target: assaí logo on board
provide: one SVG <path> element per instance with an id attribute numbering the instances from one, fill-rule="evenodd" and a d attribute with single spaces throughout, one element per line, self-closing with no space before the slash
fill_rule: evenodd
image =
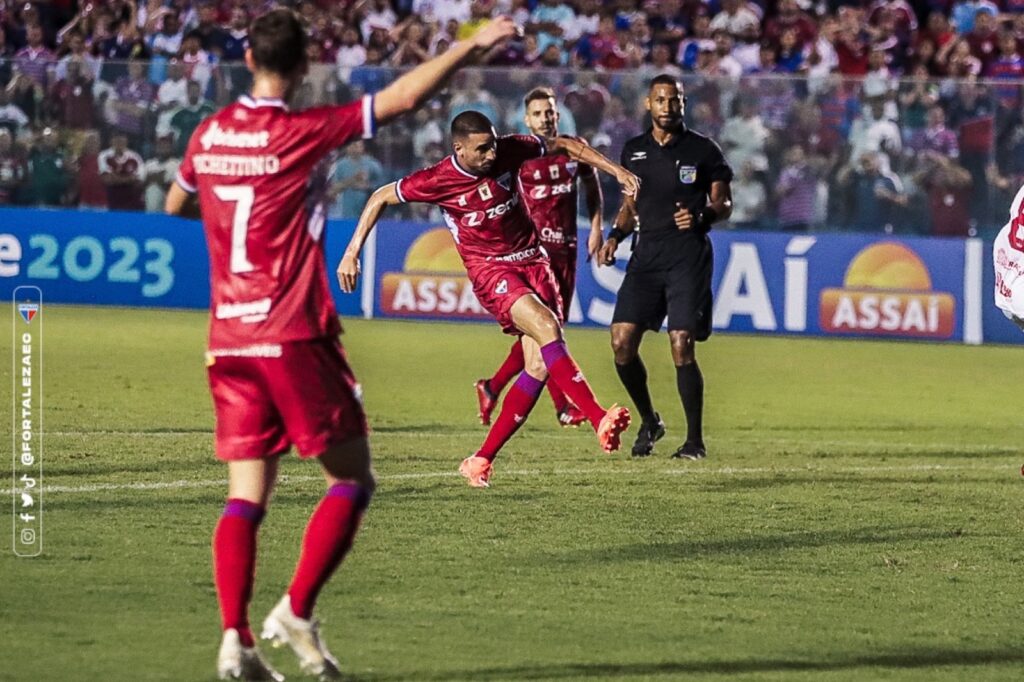
<path id="1" fill-rule="evenodd" d="M 955 322 L 955 299 L 952 293 L 933 291 L 930 272 L 918 254 L 902 243 L 887 241 L 873 244 L 861 250 L 851 261 L 846 271 L 842 288 L 827 288 L 820 293 L 819 321 L 822 331 L 829 333 L 907 336 L 926 338 L 948 338 L 952 336 Z"/>
<path id="2" fill-rule="evenodd" d="M 402 272 L 386 272 L 381 279 L 380 303 L 383 313 L 391 315 L 413 317 L 448 317 L 460 319 L 490 319 L 490 315 L 482 308 L 473 291 L 449 230 L 445 228 L 436 228 L 425 232 L 412 243 L 406 254 Z"/>

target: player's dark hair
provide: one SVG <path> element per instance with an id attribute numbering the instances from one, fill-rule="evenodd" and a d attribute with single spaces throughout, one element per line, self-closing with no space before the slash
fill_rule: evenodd
<path id="1" fill-rule="evenodd" d="M 459 114 L 452 120 L 451 127 L 451 134 L 453 139 L 458 139 L 467 137 L 468 135 L 482 133 L 490 133 L 493 129 L 493 124 L 487 116 L 478 111 L 470 110 Z"/>
<path id="2" fill-rule="evenodd" d="M 536 87 L 527 93 L 524 99 L 524 106 L 528 106 L 533 101 L 550 99 L 555 100 L 555 93 L 550 87 Z"/>
<path id="3" fill-rule="evenodd" d="M 678 92 L 682 95 L 683 88 L 676 78 L 668 74 L 660 74 L 651 80 L 648 87 L 648 93 L 657 85 L 669 85 L 675 87 Z"/>
<path id="4" fill-rule="evenodd" d="M 278 8 L 264 14 L 253 21 L 248 36 L 249 43 L 255 65 L 260 69 L 286 77 L 291 76 L 303 67 L 306 61 L 307 35 L 296 13 L 290 9 Z"/>

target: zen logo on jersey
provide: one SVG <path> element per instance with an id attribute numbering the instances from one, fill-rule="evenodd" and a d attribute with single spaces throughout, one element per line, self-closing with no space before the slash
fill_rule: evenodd
<path id="1" fill-rule="evenodd" d="M 541 199 L 568 194 L 572 192 L 573 186 L 572 181 L 564 183 L 549 186 L 545 185 L 539 185 L 534 188 L 532 192 L 533 199 Z"/>
<path id="2" fill-rule="evenodd" d="M 489 208 L 484 211 L 473 211 L 466 214 L 463 218 L 463 225 L 470 227 L 475 227 L 481 225 L 484 219 L 492 220 L 509 212 L 518 202 L 518 193 L 507 201 Z"/>
<path id="3" fill-rule="evenodd" d="M 501 295 L 508 293 L 508 284 L 506 279 L 500 280 L 495 289 L 495 293 Z"/>
<path id="4" fill-rule="evenodd" d="M 697 167 L 693 166 L 679 166 L 679 179 L 682 184 L 693 184 L 697 178 Z"/>
<path id="5" fill-rule="evenodd" d="M 641 160 L 645 160 L 647 155 L 645 151 L 641 151 L 637 152 L 634 152 L 629 160 L 634 161 Z"/>
<path id="6" fill-rule="evenodd" d="M 232 129 L 222 129 L 217 121 L 213 121 L 209 127 L 200 138 L 200 143 L 205 151 L 209 151 L 212 146 L 219 146 L 237 148 L 257 148 L 266 147 L 269 143 L 269 132 L 265 131 L 251 132 L 237 132 Z"/>

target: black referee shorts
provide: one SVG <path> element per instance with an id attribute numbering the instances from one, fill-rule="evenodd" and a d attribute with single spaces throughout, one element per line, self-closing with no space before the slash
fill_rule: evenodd
<path id="1" fill-rule="evenodd" d="M 689 263 L 666 269 L 628 269 L 618 293 L 612 323 L 632 323 L 644 328 L 656 331 L 660 329 L 667 315 L 669 331 L 680 330 L 690 332 L 696 341 L 706 341 L 712 333 L 712 259 L 708 257 L 695 264 Z"/>

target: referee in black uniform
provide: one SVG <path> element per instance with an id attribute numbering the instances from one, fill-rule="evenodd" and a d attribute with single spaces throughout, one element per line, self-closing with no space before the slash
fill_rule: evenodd
<path id="1" fill-rule="evenodd" d="M 690 130 L 683 123 L 685 99 L 682 86 L 673 77 L 662 74 L 651 80 L 646 100 L 653 128 L 627 142 L 622 153 L 621 165 L 642 179 L 638 196 L 626 198 L 599 257 L 604 265 L 614 264 L 616 248 L 636 229 L 633 252 L 618 296 L 611 328 L 616 370 L 643 420 L 631 454 L 646 457 L 665 433 L 665 425 L 653 408 L 647 384 L 647 373 L 638 351 L 645 331 L 660 329 L 666 317 L 679 393 L 687 420 L 687 438 L 672 457 L 698 460 L 707 456 L 702 434 L 703 378 L 695 357 L 695 343 L 710 337 L 712 309 L 712 244 L 707 235 L 713 224 L 730 216 L 732 206 L 730 184 L 733 174 L 718 145 L 708 137 Z"/>

